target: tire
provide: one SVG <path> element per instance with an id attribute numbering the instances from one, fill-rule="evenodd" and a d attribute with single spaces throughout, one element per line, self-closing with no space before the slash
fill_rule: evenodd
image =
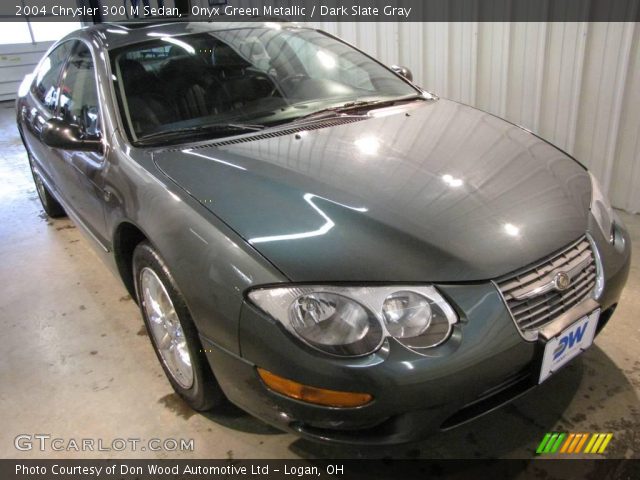
<path id="1" fill-rule="evenodd" d="M 66 213 L 60 203 L 56 200 L 42 180 L 40 175 L 34 166 L 34 161 L 29 153 L 28 158 L 31 171 L 38 195 L 45 213 L 52 218 L 58 218 L 65 217 Z"/>
<path id="2" fill-rule="evenodd" d="M 152 345 L 169 381 L 177 394 L 196 411 L 207 411 L 224 402 L 224 396 L 211 370 L 198 337 L 197 331 L 185 302 L 164 261 L 157 252 L 148 242 L 144 241 L 136 247 L 133 256 L 133 269 L 138 302 Z M 184 360 L 184 352 L 188 352 L 191 370 L 190 378 Z M 165 340 L 169 338 L 172 346 L 161 348 L 161 335 Z M 171 314 L 158 315 L 159 308 L 166 312 L 175 312 L 175 316 Z M 152 306 L 154 302 L 148 302 L 148 298 L 155 298 L 156 310 Z M 165 331 L 173 330 L 173 337 Z M 182 336 L 176 327 L 179 323 Z M 157 287 L 158 280 L 162 288 Z M 170 303 L 163 301 L 167 297 Z"/>

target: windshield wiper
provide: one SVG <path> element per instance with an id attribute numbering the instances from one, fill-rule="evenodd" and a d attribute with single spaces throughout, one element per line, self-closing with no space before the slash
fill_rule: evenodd
<path id="1" fill-rule="evenodd" d="M 240 131 L 258 131 L 264 129 L 265 125 L 255 124 L 227 123 L 215 123 L 213 124 L 208 124 L 169 130 L 163 130 L 150 133 L 142 136 L 137 139 L 137 143 L 149 143 L 149 141 L 160 138 L 168 140 L 177 137 L 193 135 L 200 135 L 209 134 L 213 132 Z"/>
<path id="2" fill-rule="evenodd" d="M 354 100 L 340 105 L 328 107 L 321 109 L 299 117 L 293 120 L 295 122 L 303 121 L 316 118 L 331 117 L 337 116 L 366 108 L 370 110 L 368 107 L 378 108 L 395 105 L 402 102 L 406 102 L 416 100 L 428 100 L 425 96 L 418 94 L 408 96 L 381 100 Z"/>

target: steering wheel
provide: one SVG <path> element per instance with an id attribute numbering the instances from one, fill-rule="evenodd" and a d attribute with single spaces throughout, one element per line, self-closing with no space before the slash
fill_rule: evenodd
<path id="1" fill-rule="evenodd" d="M 249 67 L 246 70 L 250 75 L 253 79 L 257 79 L 267 81 L 271 85 L 271 89 L 265 97 L 282 97 L 282 93 L 279 91 L 277 82 L 274 79 L 272 75 L 261 70 L 254 68 Z"/>
<path id="2" fill-rule="evenodd" d="M 260 72 L 255 75 L 255 78 L 264 80 L 268 82 L 271 86 L 271 90 L 268 92 L 267 97 L 282 97 L 282 93 L 279 90 L 277 84 L 271 76 L 262 72 Z"/>

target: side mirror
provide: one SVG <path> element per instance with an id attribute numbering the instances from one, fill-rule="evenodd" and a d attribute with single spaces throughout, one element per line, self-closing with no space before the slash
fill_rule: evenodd
<path id="1" fill-rule="evenodd" d="M 45 122 L 41 131 L 41 140 L 47 145 L 51 147 L 67 150 L 94 152 L 101 153 L 103 148 L 100 136 L 87 136 L 80 126 L 68 123 L 58 118 L 53 118 Z"/>
<path id="2" fill-rule="evenodd" d="M 395 65 L 391 65 L 391 69 L 398 74 L 404 77 L 408 80 L 412 82 L 413 80 L 413 75 L 410 69 L 404 66 Z"/>

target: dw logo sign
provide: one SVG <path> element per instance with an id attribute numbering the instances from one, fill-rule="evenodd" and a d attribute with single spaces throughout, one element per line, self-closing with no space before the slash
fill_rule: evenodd
<path id="1" fill-rule="evenodd" d="M 574 344 L 579 343 L 582 339 L 584 334 L 587 327 L 586 322 L 579 327 L 572 331 L 568 333 L 560 339 L 558 347 L 554 353 L 553 359 L 556 360 L 560 357 L 567 348 L 571 348 Z"/>

